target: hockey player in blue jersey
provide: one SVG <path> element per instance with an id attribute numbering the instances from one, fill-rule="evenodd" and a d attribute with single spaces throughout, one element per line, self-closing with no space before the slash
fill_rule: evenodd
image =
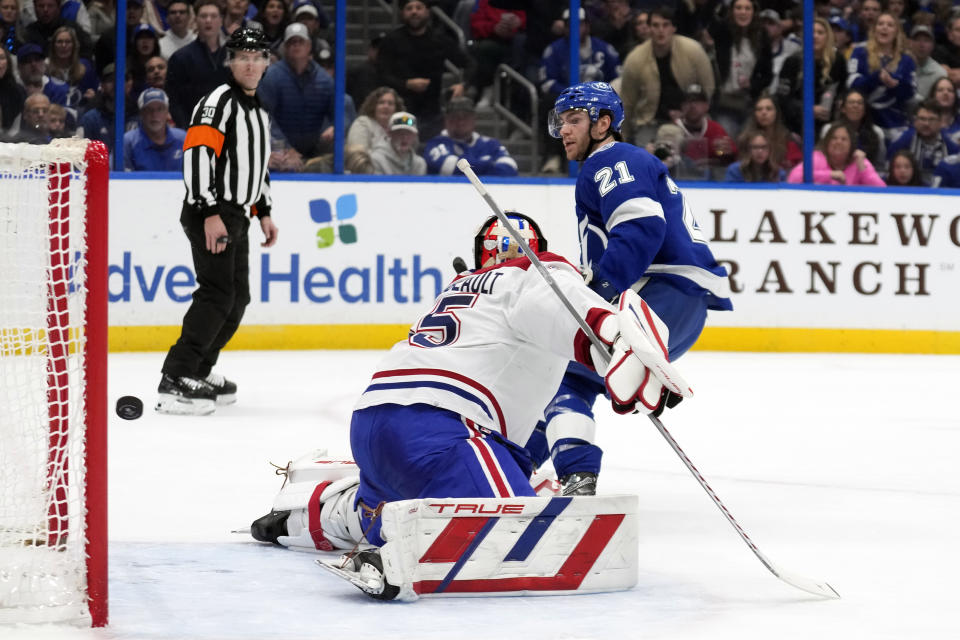
<path id="1" fill-rule="evenodd" d="M 496 139 L 478 134 L 475 130 L 476 119 L 475 106 L 470 97 L 462 97 L 451 98 L 445 108 L 445 128 L 439 135 L 427 141 L 423 153 L 430 174 L 439 175 L 463 175 L 456 166 L 458 159 L 465 158 L 478 175 L 508 176 L 516 176 L 518 172 L 516 161 L 511 157 L 505 147 Z"/>
<path id="2" fill-rule="evenodd" d="M 548 120 L 549 134 L 561 140 L 567 160 L 582 162 L 574 192 L 581 249 L 581 259 L 589 287 L 609 301 L 627 289 L 635 289 L 670 329 L 667 342 L 671 361 L 685 353 L 700 336 L 709 310 L 732 310 L 726 270 L 717 264 L 688 204 L 663 163 L 644 149 L 619 141 L 624 112 L 620 98 L 606 82 L 588 82 L 566 88 L 557 99 Z M 600 377 L 573 361 L 527 446 L 538 464 L 551 457 L 565 495 L 594 495 L 603 452 L 593 443 L 595 427 L 592 409 L 596 396 L 606 393 Z"/>

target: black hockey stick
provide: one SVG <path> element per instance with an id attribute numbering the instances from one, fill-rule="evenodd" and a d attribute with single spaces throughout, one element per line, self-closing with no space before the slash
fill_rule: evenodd
<path id="1" fill-rule="evenodd" d="M 840 598 L 839 594 L 826 581 L 816 581 L 783 571 L 771 562 L 752 541 L 662 423 L 656 415 L 648 414 L 650 420 L 725 517 L 754 554 L 771 573 L 788 584 L 806 592 L 826 598 Z M 606 347 L 576 310 L 556 284 L 552 277 L 533 252 L 524 252 L 536 269 L 544 278 L 590 340 L 602 357 L 609 358 Z M 524 241 L 517 230 L 487 191 L 465 159 L 460 159 L 457 163 L 457 167 L 469 180 L 519 246 L 524 246 Z"/>

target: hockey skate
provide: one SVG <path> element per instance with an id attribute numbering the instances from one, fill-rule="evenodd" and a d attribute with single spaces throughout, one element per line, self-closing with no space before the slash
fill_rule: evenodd
<path id="1" fill-rule="evenodd" d="M 155 410 L 160 413 L 178 415 L 210 415 L 216 410 L 216 393 L 213 387 L 202 379 L 189 376 L 174 377 L 164 373 L 158 388 L 159 397 Z"/>
<path id="2" fill-rule="evenodd" d="M 211 372 L 206 377 L 204 381 L 212 387 L 216 395 L 216 405 L 227 405 L 236 403 L 237 399 L 237 385 L 223 376 L 219 374 Z"/>
<path id="3" fill-rule="evenodd" d="M 559 481 L 562 486 L 562 496 L 592 496 L 596 495 L 597 474 L 589 472 L 576 472 L 562 477 Z"/>
<path id="4" fill-rule="evenodd" d="M 372 598 L 380 600 L 392 600 L 396 598 L 400 591 L 399 587 L 387 583 L 379 548 L 372 548 L 350 554 L 345 554 L 335 561 L 323 560 L 316 560 L 318 565 L 328 571 L 352 583 Z"/>
<path id="5" fill-rule="evenodd" d="M 288 535 L 287 522 L 291 512 L 288 509 L 283 511 L 273 511 L 259 518 L 252 523 L 250 529 L 251 536 L 256 540 L 262 542 L 267 542 L 280 545 L 279 537 Z"/>

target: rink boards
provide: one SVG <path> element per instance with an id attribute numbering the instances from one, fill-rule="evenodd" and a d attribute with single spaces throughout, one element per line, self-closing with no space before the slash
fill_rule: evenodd
<path id="1" fill-rule="evenodd" d="M 715 256 L 728 268 L 735 312 L 712 312 L 697 348 L 717 350 L 960 353 L 960 213 L 950 192 L 919 190 L 758 187 L 735 189 L 700 184 L 681 186 Z M 231 348 L 383 348 L 404 337 L 409 325 L 453 276 L 452 259 L 462 255 L 470 264 L 474 231 L 491 212 L 465 179 L 278 179 L 273 180 L 274 219 L 280 230 L 278 245 L 263 250 L 259 228 L 251 228 L 250 274 L 252 302 Z M 195 283 L 188 245 L 178 222 L 184 188 L 178 178 L 163 174 L 133 177 L 119 173 L 110 182 L 110 339 L 112 350 L 165 350 L 176 338 Z M 490 193 L 503 209 L 517 208 L 538 220 L 555 252 L 579 264 L 579 247 L 573 208 L 572 179 L 529 179 L 521 181 L 489 180 Z"/>

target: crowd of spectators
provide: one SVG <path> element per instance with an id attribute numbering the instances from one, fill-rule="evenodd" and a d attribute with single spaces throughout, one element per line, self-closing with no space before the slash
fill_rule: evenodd
<path id="1" fill-rule="evenodd" d="M 803 3 L 791 0 L 581 0 L 578 41 L 580 79 L 610 81 L 622 97 L 626 113 L 622 137 L 657 154 L 677 179 L 752 182 L 798 181 L 803 178 Z M 539 92 L 537 109 L 519 91 L 499 96 L 520 119 L 533 119 L 544 155 L 540 173 L 563 173 L 566 163 L 556 142 L 546 136 L 544 123 L 555 96 L 568 82 L 570 14 L 565 3 L 546 0 L 394 0 L 397 28 L 373 34 L 364 60 L 346 65 L 344 117 L 345 169 L 352 173 L 456 175 L 456 160 L 464 156 L 484 174 L 517 175 L 517 163 L 501 142 L 476 132 L 478 110 L 490 114 L 497 66 L 505 63 L 527 78 Z M 960 5 L 949 0 L 814 0 L 813 49 L 814 182 L 828 184 L 960 186 Z M 224 41 L 239 27 L 261 28 L 272 42 L 273 62 L 257 93 L 272 117 L 272 170 L 332 172 L 335 133 L 334 50 L 330 17 L 319 0 L 128 0 L 123 23 L 126 32 L 124 154 L 127 170 L 175 170 L 183 155 L 173 151 L 199 98 L 226 80 Z M 116 6 L 114 0 L 0 0 L 0 140 L 40 143 L 73 134 L 101 140 L 114 151 L 114 126 Z M 464 30 L 465 45 L 431 12 L 440 9 Z"/>

